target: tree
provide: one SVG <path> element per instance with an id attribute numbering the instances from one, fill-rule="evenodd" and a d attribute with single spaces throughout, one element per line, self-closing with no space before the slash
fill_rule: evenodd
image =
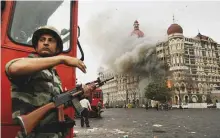
<path id="1" fill-rule="evenodd" d="M 149 99 L 158 101 L 163 102 L 165 102 L 171 99 L 172 95 L 171 90 L 167 87 L 165 79 L 159 80 L 157 78 L 157 81 L 154 81 L 150 83 L 149 84 L 145 89 L 145 97 Z"/>
<path id="2" fill-rule="evenodd" d="M 201 103 L 203 102 L 202 97 L 201 95 L 197 94 L 198 100 L 198 101 L 196 102 Z"/>
<path id="3" fill-rule="evenodd" d="M 207 103 L 209 104 L 213 103 L 212 102 L 210 94 L 208 94 L 206 100 Z"/>

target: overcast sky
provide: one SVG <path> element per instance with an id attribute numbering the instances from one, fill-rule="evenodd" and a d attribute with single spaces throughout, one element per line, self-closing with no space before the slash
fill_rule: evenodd
<path id="1" fill-rule="evenodd" d="M 105 38 L 105 34 L 103 36 L 103 31 L 98 28 L 106 28 L 109 30 L 105 32 L 107 33 L 108 33 L 110 28 L 116 35 L 128 35 L 132 32 L 133 28 L 133 21 L 138 20 L 140 24 L 140 29 L 145 33 L 145 37 L 150 37 L 156 32 L 165 35 L 168 28 L 173 22 L 173 16 L 174 14 L 175 23 L 177 23 L 183 28 L 183 32 L 184 36 L 189 37 L 193 37 L 197 35 L 199 30 L 201 34 L 209 36 L 214 40 L 220 43 L 220 39 L 219 35 L 220 29 L 220 19 L 219 15 L 220 11 L 220 2 L 216 1 L 210 2 L 202 2 L 196 1 L 192 2 L 188 1 L 182 2 L 174 1 L 176 2 L 160 1 L 153 2 L 151 1 L 103 1 L 91 0 L 89 1 L 79 1 L 79 14 L 78 19 L 79 25 L 81 29 L 81 35 L 79 39 L 83 48 L 85 56 L 85 61 L 84 61 L 87 66 L 87 73 L 85 74 L 81 73 L 77 68 L 77 77 L 80 82 L 84 83 L 92 80 L 97 78 L 97 69 L 102 65 L 101 60 L 105 54 L 108 54 L 108 51 L 104 51 L 101 46 L 94 43 L 89 43 L 93 37 L 102 31 L 102 37 L 99 38 Z M 99 25 L 92 29 L 90 27 L 95 24 Z M 118 28 L 120 28 L 127 31 L 122 31 Z M 99 41 L 98 39 L 92 41 Z M 80 57 L 80 54 L 77 55 Z"/>

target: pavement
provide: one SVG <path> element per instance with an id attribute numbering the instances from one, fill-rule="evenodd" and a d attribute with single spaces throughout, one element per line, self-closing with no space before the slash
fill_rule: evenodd
<path id="1" fill-rule="evenodd" d="M 153 109 L 146 110 L 142 108 L 133 108 L 129 109 L 121 108 L 113 108 L 109 109 L 105 109 L 101 119 L 95 118 L 90 118 L 90 128 L 80 128 L 80 119 L 76 119 L 76 125 L 74 128 L 74 132 L 76 133 L 76 137 L 81 138 L 220 138 L 220 109 L 173 109 L 168 111 L 164 111 Z"/>

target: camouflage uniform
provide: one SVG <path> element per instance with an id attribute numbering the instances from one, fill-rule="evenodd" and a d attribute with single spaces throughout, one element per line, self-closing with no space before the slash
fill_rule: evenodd
<path id="1" fill-rule="evenodd" d="M 21 115 L 29 112 L 43 105 L 48 103 L 51 99 L 54 96 L 61 93 L 62 90 L 61 83 L 60 79 L 55 69 L 53 68 L 47 69 L 37 72 L 32 75 L 15 77 L 10 77 L 8 74 L 8 70 L 11 64 L 15 62 L 20 59 L 14 59 L 16 60 L 12 60 L 6 64 L 6 73 L 8 77 L 8 78 L 11 82 L 11 90 L 13 117 L 14 118 L 19 115 Z M 42 119 L 37 127 L 38 128 L 40 128 L 46 124 L 50 124 L 52 122 L 57 122 L 57 114 L 56 110 L 54 110 L 47 114 L 43 120 Z M 41 131 L 36 132 L 38 133 L 33 133 L 28 136 L 28 138 L 61 138 L 63 134 L 59 133 L 49 133 L 47 132 L 41 133 Z M 37 56 L 33 54 L 29 54 L 28 58 L 36 58 Z M 20 135 L 21 131 L 17 136 L 19 138 L 24 138 L 22 137 L 24 136 Z"/>

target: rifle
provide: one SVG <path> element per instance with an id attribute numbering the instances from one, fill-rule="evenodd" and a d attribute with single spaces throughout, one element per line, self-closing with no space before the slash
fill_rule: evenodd
<path id="1" fill-rule="evenodd" d="M 58 110 L 58 118 L 59 122 L 63 122 L 65 120 L 64 118 L 64 114 L 63 107 L 64 109 L 64 104 L 73 105 L 74 107 L 78 105 L 75 105 L 74 99 L 76 99 L 76 96 L 82 95 L 84 93 L 82 87 L 82 85 L 81 85 L 69 91 L 65 92 L 62 93 L 53 97 L 51 102 L 33 111 L 26 115 L 17 116 L 16 118 L 22 128 L 23 134 L 27 136 L 28 135 L 29 135 L 36 126 L 38 123 L 44 116 L 47 112 L 55 108 L 59 109 Z M 105 84 L 106 82 L 111 80 L 115 78 L 113 76 L 112 78 L 101 81 L 100 78 L 96 78 L 98 79 L 92 82 L 86 83 L 86 85 L 93 84 L 91 83 L 95 84 L 95 88 L 99 87 Z M 72 102 L 72 104 L 69 103 Z"/>

